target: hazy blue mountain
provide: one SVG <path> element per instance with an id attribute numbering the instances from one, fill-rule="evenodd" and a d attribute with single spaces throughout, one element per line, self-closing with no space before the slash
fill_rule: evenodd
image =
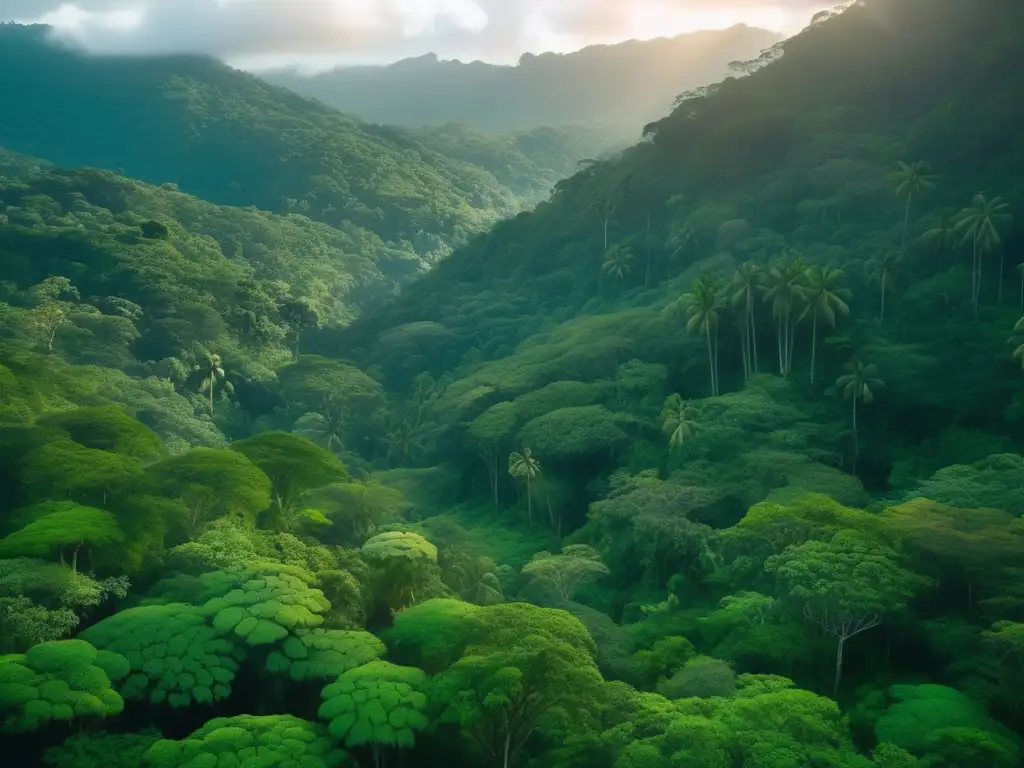
<path id="1" fill-rule="evenodd" d="M 723 79 L 731 61 L 755 59 L 761 51 L 782 40 L 778 34 L 739 24 L 726 30 L 697 32 L 670 38 L 594 46 L 569 54 L 524 54 L 515 66 L 440 60 L 434 53 L 384 66 L 344 67 L 310 77 L 295 70 L 262 73 L 266 79 L 370 120 L 402 125 L 414 125 L 463 121 L 480 128 L 504 133 L 544 125 L 611 123 L 624 133 L 637 134 L 644 123 L 665 114 L 679 93 Z"/>

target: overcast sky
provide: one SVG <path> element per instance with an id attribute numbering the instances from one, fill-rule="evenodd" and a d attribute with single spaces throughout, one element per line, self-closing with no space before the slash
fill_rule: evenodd
<path id="1" fill-rule="evenodd" d="M 514 62 L 522 52 L 571 51 L 592 43 L 615 42 L 634 37 L 644 39 L 699 29 L 722 28 L 741 22 L 786 33 L 798 32 L 816 11 L 834 4 L 815 0 L 71 0 L 0 0 L 0 20 L 45 21 L 92 51 L 104 53 L 208 53 L 248 68 L 289 63 L 319 68 L 340 62 L 381 62 L 433 52 L 444 58 L 480 59 L 496 62 Z"/>

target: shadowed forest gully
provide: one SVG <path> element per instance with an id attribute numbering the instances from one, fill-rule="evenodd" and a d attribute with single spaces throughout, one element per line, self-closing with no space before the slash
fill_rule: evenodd
<path id="1" fill-rule="evenodd" d="M 68 768 L 484 768 L 1011 768 L 1022 764 L 1024 651 L 1024 4 L 987 0 L 863 0 L 740 62 L 724 80 L 687 92 L 628 149 L 610 152 L 597 124 L 486 134 L 465 123 L 414 129 L 369 124 L 205 58 L 93 59 L 52 44 L 44 28 L 0 25 L 0 675 L 0 723 L 5 765 Z"/>

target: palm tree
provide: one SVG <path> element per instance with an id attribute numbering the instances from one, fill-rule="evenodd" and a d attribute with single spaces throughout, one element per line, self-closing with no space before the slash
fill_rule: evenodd
<path id="1" fill-rule="evenodd" d="M 877 366 L 856 361 L 851 363 L 847 363 L 845 367 L 848 373 L 838 378 L 836 384 L 844 398 L 852 400 L 852 421 L 854 440 L 854 448 L 853 473 L 856 474 L 857 463 L 859 455 L 859 443 L 857 406 L 858 400 L 866 405 L 874 401 L 875 392 L 885 386 L 884 382 L 877 378 Z"/>
<path id="2" fill-rule="evenodd" d="M 785 377 L 791 372 L 798 307 L 805 298 L 804 275 L 805 271 L 801 255 L 794 254 L 789 261 L 778 261 L 769 269 L 765 299 L 771 303 L 773 316 L 776 324 L 780 374 Z"/>
<path id="3" fill-rule="evenodd" d="M 956 235 L 953 224 L 948 217 L 943 217 L 939 225 L 929 229 L 923 233 L 922 238 L 932 249 L 932 253 L 941 257 L 953 251 L 956 246 Z"/>
<path id="4" fill-rule="evenodd" d="M 422 450 L 423 446 L 417 429 L 406 419 L 394 418 L 391 428 L 386 437 L 388 448 L 387 456 L 388 466 L 392 467 L 392 462 L 396 457 L 403 462 L 408 462 L 412 459 Z"/>
<path id="5" fill-rule="evenodd" d="M 731 287 L 731 305 L 742 310 L 741 331 L 741 342 L 743 346 L 745 371 L 748 376 L 758 372 L 757 336 L 756 327 L 756 304 L 764 289 L 763 281 L 764 275 L 762 268 L 758 265 L 748 261 L 739 267 L 732 280 Z"/>
<path id="6" fill-rule="evenodd" d="M 603 251 L 607 254 L 608 248 L 608 224 L 611 220 L 611 216 L 615 211 L 617 204 L 611 196 L 596 198 L 591 205 L 596 208 L 598 213 L 601 217 L 601 231 L 604 237 L 604 242 Z"/>
<path id="7" fill-rule="evenodd" d="M 1012 359 L 1016 360 L 1024 371 L 1024 316 L 1015 324 L 1013 331 L 1013 335 L 1008 341 L 1016 346 L 1012 354 Z"/>
<path id="8" fill-rule="evenodd" d="M 345 423 L 345 412 L 342 403 L 338 397 L 328 396 L 322 402 L 319 410 L 312 414 L 315 425 L 315 431 L 320 438 L 326 440 L 326 448 L 331 451 L 336 442 L 340 448 L 343 444 L 343 438 Z"/>
<path id="9" fill-rule="evenodd" d="M 816 347 L 818 320 L 822 320 L 830 328 L 835 328 L 837 316 L 847 316 L 850 310 L 846 302 L 852 298 L 852 292 L 842 286 L 845 276 L 843 271 L 829 266 L 812 265 L 805 274 L 807 306 L 801 316 L 801 320 L 810 314 L 812 321 L 812 349 L 810 381 L 813 385 L 816 365 Z"/>
<path id="10" fill-rule="evenodd" d="M 962 233 L 961 243 L 972 242 L 972 302 L 977 315 L 980 301 L 980 292 L 983 257 L 985 253 L 1000 248 L 999 301 L 1002 294 L 1003 262 L 1002 241 L 1000 227 L 1008 223 L 1012 217 L 1008 211 L 1010 207 L 1001 196 L 988 200 L 983 193 L 977 193 L 972 200 L 972 204 L 958 213 L 954 218 L 956 232 Z"/>
<path id="11" fill-rule="evenodd" d="M 909 164 L 899 161 L 899 168 L 892 176 L 896 186 L 896 194 L 898 198 L 906 198 L 905 216 L 901 244 L 901 253 L 905 248 L 912 200 L 916 197 L 921 197 L 935 186 L 934 181 L 938 176 L 927 174 L 927 163 L 920 161 Z"/>
<path id="12" fill-rule="evenodd" d="M 608 249 L 600 271 L 603 276 L 610 276 L 618 282 L 621 282 L 630 274 L 635 256 L 627 244 L 619 243 Z"/>
<path id="13" fill-rule="evenodd" d="M 200 383 L 200 392 L 208 392 L 209 398 L 209 407 L 211 415 L 214 413 L 214 400 L 215 390 L 217 383 L 225 380 L 225 372 L 223 366 L 221 357 L 217 354 L 207 354 L 205 363 L 200 368 L 202 376 Z"/>
<path id="14" fill-rule="evenodd" d="M 666 399 L 661 414 L 663 432 L 669 436 L 670 449 L 674 451 L 679 449 L 687 441 L 695 435 L 697 427 L 695 419 L 695 410 L 686 403 L 679 394 L 673 394 Z"/>
<path id="15" fill-rule="evenodd" d="M 866 269 L 869 281 L 880 285 L 881 294 L 880 317 L 880 323 L 884 323 L 886 294 L 893 289 L 895 275 L 902 262 L 900 254 L 891 250 L 883 255 L 878 255 L 867 262 Z"/>
<path id="16" fill-rule="evenodd" d="M 521 478 L 525 481 L 528 499 L 528 519 L 532 525 L 532 481 L 542 473 L 542 468 L 538 459 L 532 454 L 532 450 L 525 445 L 522 453 L 516 452 L 511 453 L 509 457 L 509 473 L 512 477 Z"/>
<path id="17" fill-rule="evenodd" d="M 688 314 L 687 330 L 691 333 L 703 333 L 706 339 L 709 362 L 712 396 L 719 395 L 718 369 L 718 332 L 724 301 L 716 280 L 710 276 L 704 276 L 694 281 L 690 293 L 684 295 L 681 300 Z"/>
<path id="18" fill-rule="evenodd" d="M 685 253 L 696 246 L 698 238 L 696 232 L 690 223 L 683 223 L 675 222 L 672 227 L 671 234 L 666 244 L 671 248 L 671 257 L 675 258 Z"/>

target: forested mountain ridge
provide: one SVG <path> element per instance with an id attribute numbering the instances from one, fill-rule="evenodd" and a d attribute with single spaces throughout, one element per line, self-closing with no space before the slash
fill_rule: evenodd
<path id="1" fill-rule="evenodd" d="M 1013 170 L 1024 163 L 1018 137 L 1020 78 L 1005 66 L 1021 58 L 1009 31 L 1021 23 L 1019 11 L 995 4 L 990 12 L 967 12 L 957 3 L 939 2 L 927 13 L 913 0 L 859 5 L 786 41 L 782 58 L 751 63 L 756 72 L 690 95 L 670 116 L 647 127 L 647 139 L 618 159 L 596 164 L 559 184 L 553 199 L 475 239 L 430 275 L 408 288 L 389 310 L 363 319 L 347 332 L 346 346 L 363 350 L 364 360 L 382 366 L 390 350 L 379 342 L 407 324 L 435 323 L 449 357 L 430 356 L 435 375 L 458 363 L 503 358 L 539 330 L 575 316 L 608 313 L 625 306 L 659 309 L 688 291 L 690 279 L 705 268 L 727 272 L 748 259 L 767 264 L 790 249 L 802 253 L 807 263 L 840 266 L 859 297 L 854 317 L 877 316 L 881 290 L 869 278 L 887 252 L 900 249 L 906 220 L 906 250 L 899 267 L 901 281 L 887 282 L 888 314 L 898 331 L 913 334 L 914 325 L 900 322 L 901 312 L 959 313 L 964 297 L 956 287 L 965 277 L 957 260 L 930 262 L 935 233 L 979 191 L 1014 206 L 1022 193 Z M 899 163 L 921 161 L 942 181 L 922 200 L 919 193 L 908 203 L 892 180 Z M 981 409 L 1008 396 L 1002 377 L 956 367 L 955 376 L 979 376 L 966 387 L 990 392 L 976 401 Z M 1005 293 L 1010 292 L 1014 229 L 1002 234 Z M 722 358 L 724 380 L 742 380 L 739 351 Z M 842 329 L 829 348 L 842 344 L 845 355 L 864 342 Z M 982 274 L 986 295 L 996 292 L 993 266 Z M 762 343 L 770 345 L 771 311 L 765 308 Z M 665 345 L 689 343 L 666 329 Z M 723 344 L 733 345 L 731 325 L 722 325 Z M 809 346 L 809 328 L 801 323 L 799 344 Z M 951 64 L 949 50 L 963 50 L 962 62 Z M 995 309 L 982 302 L 981 323 Z M 1003 343 L 997 335 L 981 334 L 994 346 Z M 620 353 L 628 355 L 637 339 L 628 340 Z M 397 361 L 393 381 L 404 380 Z M 480 326 L 483 317 L 493 318 L 493 326 Z M 940 386 L 957 386 L 945 376 Z"/>
<path id="2" fill-rule="evenodd" d="M 727 74 L 730 62 L 751 59 L 782 39 L 778 34 L 742 25 L 723 30 L 703 31 L 647 41 L 634 40 L 612 45 L 594 45 L 569 54 L 524 54 L 516 66 L 441 61 L 432 54 L 387 65 L 346 67 L 311 76 L 285 71 L 262 73 L 264 78 L 371 120 L 400 125 L 417 125 L 460 121 L 489 131 L 508 132 L 541 126 L 568 125 L 605 126 L 619 138 L 633 139 L 644 122 L 663 115 L 680 92 L 717 81 Z"/>
<path id="3" fill-rule="evenodd" d="M 0 115 L 0 146 L 48 160 L 62 167 L 95 166 L 153 183 L 175 182 L 185 191 L 217 204 L 252 206 L 276 213 L 300 213 L 332 225 L 365 229 L 397 247 L 402 242 L 429 262 L 445 256 L 452 245 L 522 206 L 521 196 L 533 200 L 546 192 L 567 163 L 557 152 L 551 170 L 542 150 L 529 159 L 513 147 L 499 147 L 507 155 L 498 170 L 506 173 L 514 192 L 480 166 L 437 151 L 401 129 L 369 124 L 209 59 L 200 57 L 129 58 L 85 56 L 49 41 L 46 28 L 2 25 L 0 29 L 0 98 L 6 106 Z M 594 149 L 585 143 L 571 162 Z M 533 171 L 544 177 L 531 181 Z"/>
<path id="4" fill-rule="evenodd" d="M 0 159 L 0 599 L 0 732 L 19 765 L 55 768 L 339 768 L 352 765 L 442 765 L 471 768 L 1020 768 L 1024 744 L 1024 456 L 1024 269 L 1020 249 L 1024 8 L 997 0 L 861 0 L 744 67 L 754 74 L 692 94 L 623 156 L 589 164 L 536 210 L 502 222 L 343 333 L 314 330 L 324 315 L 344 323 L 363 275 L 372 287 L 380 255 L 351 254 L 346 232 L 302 218 L 220 206 L 97 171 L 64 171 L 2 152 Z"/>

